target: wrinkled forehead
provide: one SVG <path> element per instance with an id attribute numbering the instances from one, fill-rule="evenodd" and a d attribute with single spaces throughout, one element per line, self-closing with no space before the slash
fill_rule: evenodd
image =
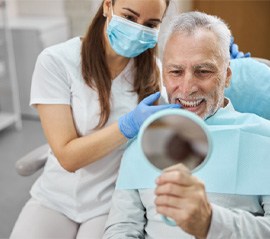
<path id="1" fill-rule="evenodd" d="M 204 29 L 199 29 L 193 32 L 180 32 L 182 31 L 176 32 L 171 34 L 168 39 L 165 46 L 165 50 L 175 46 L 178 49 L 182 51 L 192 49 L 203 50 L 218 51 L 220 47 L 218 39 L 216 35 L 212 32 L 208 30 Z"/>
<path id="2" fill-rule="evenodd" d="M 167 61 L 186 62 L 192 61 L 200 63 L 205 62 L 212 62 L 220 65 L 224 63 L 224 59 L 221 50 L 221 46 L 218 40 L 216 35 L 212 32 L 208 30 L 204 29 L 200 29 L 191 33 L 187 32 L 176 32 L 170 35 L 165 45 L 163 57 L 163 62 L 165 65 Z"/>

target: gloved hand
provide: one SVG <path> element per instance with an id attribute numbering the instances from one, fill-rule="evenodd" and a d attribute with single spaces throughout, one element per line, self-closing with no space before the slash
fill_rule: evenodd
<path id="1" fill-rule="evenodd" d="M 151 115 L 156 112 L 164 109 L 173 108 L 180 108 L 180 105 L 176 104 L 170 104 L 153 106 L 152 104 L 157 100 L 158 100 L 160 96 L 160 92 L 155 92 L 157 93 L 152 94 L 141 101 L 135 109 L 119 118 L 118 124 L 120 130 L 125 137 L 130 139 L 137 135 L 138 132 L 143 122 Z"/>
<path id="2" fill-rule="evenodd" d="M 231 59 L 244 58 L 250 57 L 252 55 L 249 52 L 245 54 L 243 52 L 239 51 L 238 45 L 234 43 L 234 39 L 231 35 L 230 50 L 230 57 Z"/>

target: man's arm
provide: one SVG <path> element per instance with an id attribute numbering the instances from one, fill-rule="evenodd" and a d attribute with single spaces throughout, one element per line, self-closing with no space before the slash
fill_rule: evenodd
<path id="1" fill-rule="evenodd" d="M 227 238 L 236 239 L 243 238 L 247 239 L 262 238 L 270 238 L 270 196 L 262 196 L 262 204 L 265 212 L 263 216 L 256 216 L 246 211 L 238 209 L 228 209 L 212 204 L 212 218 L 210 228 L 208 234 L 207 239 L 216 239 Z"/>
<path id="2" fill-rule="evenodd" d="M 222 207 L 222 199 L 219 203 L 220 206 L 209 202 L 201 182 L 195 179 L 183 165 L 176 165 L 164 170 L 162 175 L 158 178 L 157 183 L 156 194 L 157 196 L 155 202 L 157 207 L 157 211 L 162 214 L 175 220 L 176 224 L 185 231 L 199 239 L 221 239 L 225 238 L 236 239 L 259 239 L 270 238 L 270 196 L 261 196 L 257 206 L 251 203 L 249 208 L 243 208 L 241 201 L 237 202 L 231 208 Z M 260 207 L 261 204 L 265 215 L 258 216 L 251 213 L 249 211 L 255 209 L 252 207 Z M 224 203 L 226 204 L 226 199 L 224 199 Z M 209 214 L 209 207 L 211 211 Z"/>
<path id="3" fill-rule="evenodd" d="M 138 190 L 116 190 L 113 196 L 111 208 L 107 222 L 105 227 L 105 231 L 103 239 L 114 239 L 133 238 L 144 239 L 144 227 L 146 222 L 145 213 L 145 209 L 142 204 Z"/>

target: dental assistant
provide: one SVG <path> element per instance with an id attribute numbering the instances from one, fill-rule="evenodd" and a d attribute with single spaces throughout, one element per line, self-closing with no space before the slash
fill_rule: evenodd
<path id="1" fill-rule="evenodd" d="M 90 238 L 97 239 L 102 237 L 104 225 L 110 208 L 110 203 L 125 142 L 136 135 L 140 126 L 147 117 L 156 111 L 167 108 L 179 108 L 176 104 L 155 106 L 154 102 L 160 98 L 160 73 L 156 58 L 156 46 L 160 24 L 169 4 L 169 0 L 148 0 L 146 5 L 145 1 L 129 0 L 104 0 L 92 22 L 84 38 L 76 37 L 63 43 L 45 49 L 38 57 L 33 76 L 30 104 L 38 110 L 44 132 L 51 149 L 43 172 L 31 189 L 31 198 L 24 207 L 16 223 L 10 238 L 39 238 Z"/>

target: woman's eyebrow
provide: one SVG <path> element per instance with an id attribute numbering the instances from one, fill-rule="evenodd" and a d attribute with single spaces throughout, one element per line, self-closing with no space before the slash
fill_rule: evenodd
<path id="1" fill-rule="evenodd" d="M 140 14 L 133 10 L 129 8 L 122 8 L 129 11 L 138 17 L 140 17 Z"/>
<path id="2" fill-rule="evenodd" d="M 156 22 L 161 23 L 163 22 L 159 19 L 149 19 L 148 22 Z"/>
<path id="3" fill-rule="evenodd" d="M 140 17 L 140 14 L 133 10 L 129 8 L 125 8 L 124 6 L 123 10 L 124 9 L 131 12 L 132 13 L 138 17 Z M 159 19 L 150 19 L 147 21 L 153 21 L 161 23 L 162 21 Z"/>

